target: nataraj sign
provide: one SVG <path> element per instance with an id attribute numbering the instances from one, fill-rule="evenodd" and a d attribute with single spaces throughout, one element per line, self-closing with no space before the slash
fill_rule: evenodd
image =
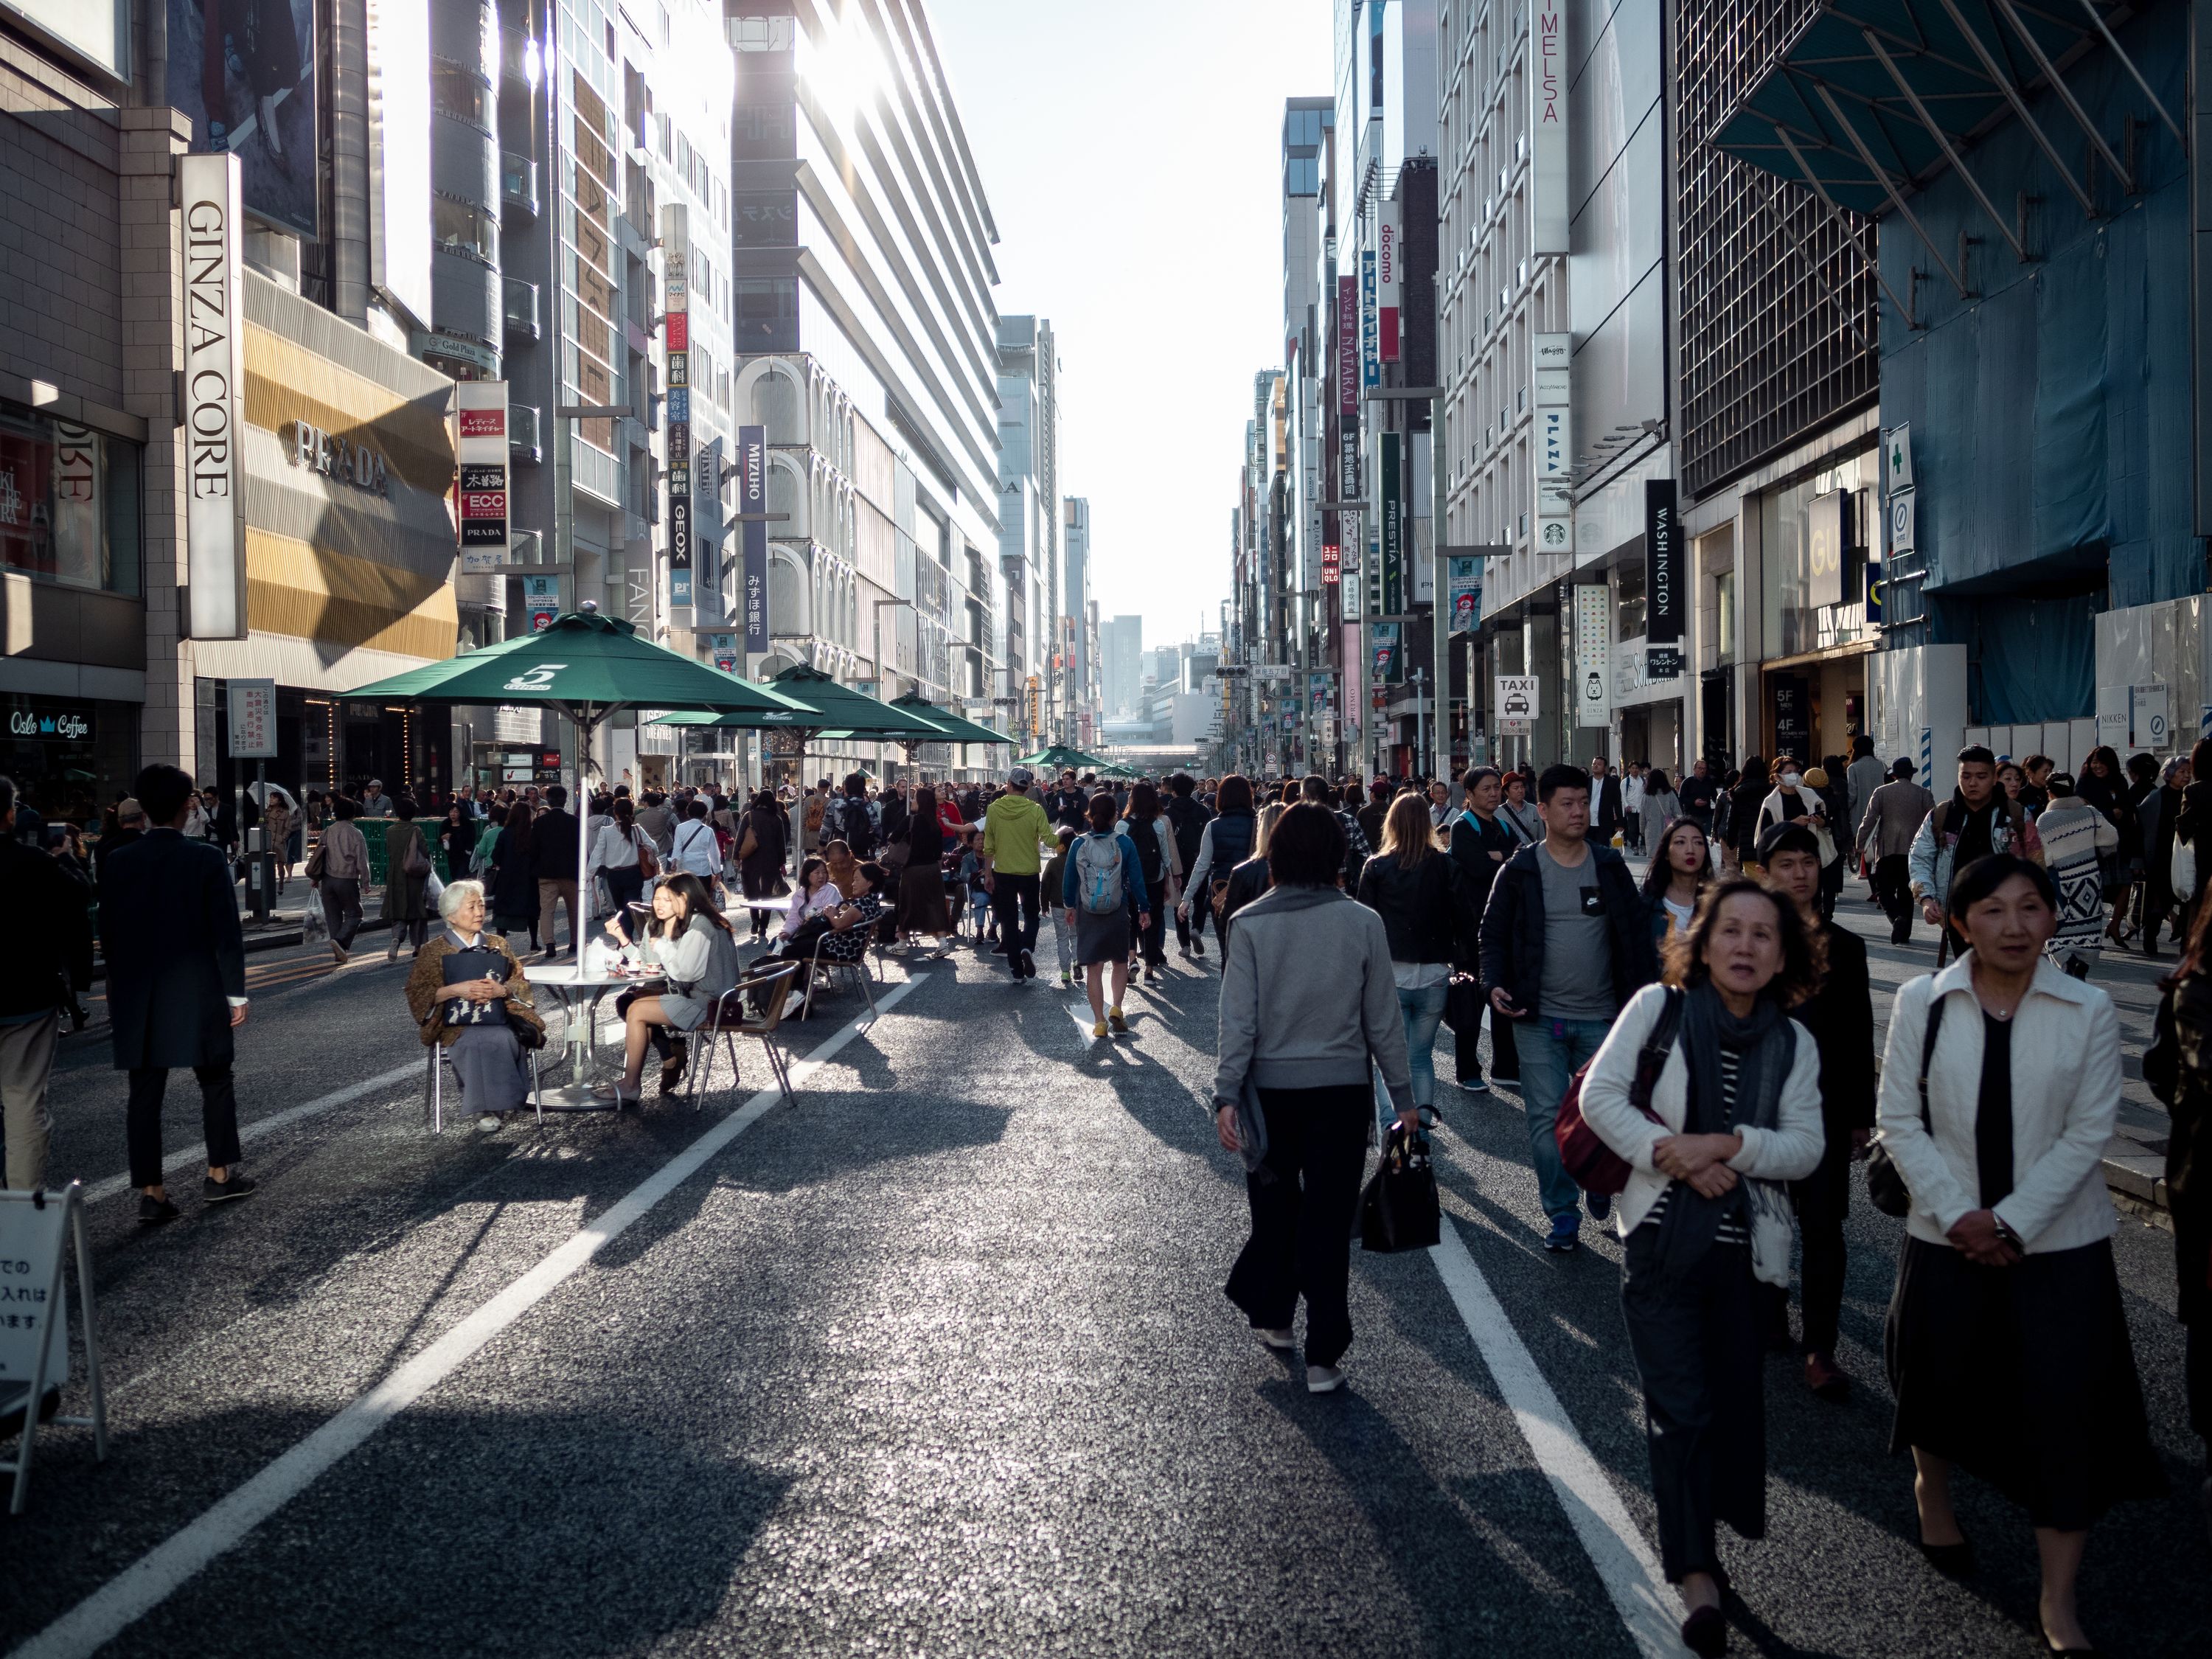
<path id="1" fill-rule="evenodd" d="M 244 501 L 244 386 L 240 161 L 233 155 L 185 155 L 177 160 L 185 251 L 180 301 L 184 357 L 181 383 L 186 463 L 185 518 L 188 629 L 198 639 L 243 639 L 246 634 Z"/>

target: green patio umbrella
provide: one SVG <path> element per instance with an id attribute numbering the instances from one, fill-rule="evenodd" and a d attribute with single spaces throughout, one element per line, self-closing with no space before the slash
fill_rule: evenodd
<path id="1" fill-rule="evenodd" d="M 911 692 L 890 702 L 890 706 L 919 716 L 951 734 L 951 741 L 963 744 L 971 743 L 1012 745 L 1014 738 L 963 717 L 931 702 L 916 693 Z"/>
<path id="2" fill-rule="evenodd" d="M 578 726 L 580 740 L 575 793 L 579 823 L 578 894 L 588 890 L 588 850 L 580 830 L 586 815 L 581 763 L 592 732 L 614 713 L 632 708 L 693 711 L 707 716 L 726 712 L 776 714 L 803 720 L 820 719 L 815 711 L 773 690 L 751 684 L 641 637 L 631 623 L 605 615 L 588 601 L 579 611 L 564 615 L 541 630 L 342 693 L 348 699 L 432 703 L 527 706 L 556 708 Z M 576 928 L 578 972 L 582 967 L 585 929 Z"/>
<path id="3" fill-rule="evenodd" d="M 884 738 L 907 743 L 955 741 L 946 730 L 932 720 L 839 684 L 834 678 L 807 665 L 793 665 L 765 684 L 788 708 L 735 710 L 720 714 L 678 712 L 662 716 L 658 724 L 779 731 L 793 734 L 793 755 L 802 762 L 808 743 L 821 737 Z"/>
<path id="4" fill-rule="evenodd" d="M 1097 772 L 1108 770 L 1112 764 L 1071 746 L 1054 744 L 1043 749 L 1035 755 L 1022 757 L 1017 763 L 1034 769 L 1050 769 Z"/>

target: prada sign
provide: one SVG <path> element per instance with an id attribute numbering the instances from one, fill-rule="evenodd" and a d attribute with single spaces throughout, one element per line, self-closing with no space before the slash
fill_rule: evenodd
<path id="1" fill-rule="evenodd" d="M 184 348 L 179 417 L 185 429 L 189 634 L 198 639 L 242 639 L 246 634 L 244 537 L 243 362 L 240 161 L 234 155 L 185 155 L 177 161 L 185 251 L 179 295 Z"/>
<path id="2" fill-rule="evenodd" d="M 388 494 L 388 471 L 383 456 L 363 446 L 301 421 L 288 422 L 280 432 L 287 459 L 295 466 L 303 467 L 380 496 Z"/>

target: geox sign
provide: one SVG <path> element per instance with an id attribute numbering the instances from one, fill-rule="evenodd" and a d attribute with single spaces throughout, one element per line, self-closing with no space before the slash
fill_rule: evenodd
<path id="1" fill-rule="evenodd" d="M 178 172 L 184 240 L 181 306 L 184 350 L 179 416 L 184 428 L 187 462 L 186 539 L 189 634 L 198 639 L 238 639 L 246 635 L 244 538 L 243 365 L 240 161 L 234 155 L 188 155 L 179 158 Z"/>

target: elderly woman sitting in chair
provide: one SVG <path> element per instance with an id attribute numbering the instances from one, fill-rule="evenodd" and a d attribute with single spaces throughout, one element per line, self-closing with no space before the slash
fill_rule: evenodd
<path id="1" fill-rule="evenodd" d="M 445 927 L 418 951 L 404 991 L 423 1044 L 445 1047 L 465 1099 L 480 1115 L 480 1127 L 496 1129 L 505 1114 L 526 1105 L 532 1079 L 525 1050 L 542 1046 L 544 1029 L 519 959 L 502 936 L 484 932 L 485 901 L 482 883 L 465 879 L 447 885 L 438 901 Z"/>

